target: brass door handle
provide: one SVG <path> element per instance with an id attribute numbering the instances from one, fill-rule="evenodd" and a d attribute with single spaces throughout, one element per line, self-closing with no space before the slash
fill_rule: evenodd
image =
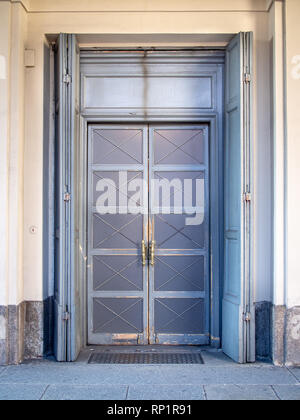
<path id="1" fill-rule="evenodd" d="M 142 265 L 145 266 L 146 264 L 146 258 L 147 250 L 145 240 L 143 240 L 142 243 Z"/>
<path id="2" fill-rule="evenodd" d="M 151 244 L 150 259 L 150 263 L 153 267 L 155 263 L 155 241 L 152 241 Z"/>

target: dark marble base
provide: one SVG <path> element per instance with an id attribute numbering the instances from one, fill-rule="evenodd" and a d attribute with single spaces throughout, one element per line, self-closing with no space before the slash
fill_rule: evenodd
<path id="1" fill-rule="evenodd" d="M 44 312 L 43 335 L 43 351 L 44 355 L 49 356 L 53 354 L 54 342 L 53 343 L 54 337 L 53 333 L 54 331 L 54 298 L 52 297 L 48 297 L 44 302 Z"/>
<path id="2" fill-rule="evenodd" d="M 271 330 L 272 320 L 272 304 L 269 302 L 260 302 L 255 305 L 255 309 L 256 321 L 255 319 L 256 335 L 255 339 L 256 341 L 256 356 L 257 360 L 271 360 L 272 356 Z"/>

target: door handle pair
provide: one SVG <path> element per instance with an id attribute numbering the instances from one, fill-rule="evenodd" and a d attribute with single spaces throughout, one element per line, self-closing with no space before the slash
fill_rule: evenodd
<path id="1" fill-rule="evenodd" d="M 143 240 L 142 243 L 142 265 L 145 266 L 146 264 L 147 246 L 146 248 L 146 245 L 145 240 Z"/>
<path id="2" fill-rule="evenodd" d="M 155 241 L 153 241 L 151 242 L 150 251 L 150 263 L 153 267 L 155 263 Z"/>
<path id="3" fill-rule="evenodd" d="M 148 257 L 150 259 L 150 263 L 153 267 L 155 263 L 155 241 L 152 241 L 150 247 Z M 146 265 L 147 255 L 147 248 L 145 240 L 143 240 L 142 243 L 142 265 L 144 266 Z"/>

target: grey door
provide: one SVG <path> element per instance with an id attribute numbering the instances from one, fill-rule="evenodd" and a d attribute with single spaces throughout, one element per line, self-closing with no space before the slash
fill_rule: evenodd
<path id="1" fill-rule="evenodd" d="M 250 171 L 251 147 L 251 85 L 245 77 L 245 72 L 251 75 L 252 71 L 252 33 L 239 33 L 230 43 L 226 52 L 226 70 L 227 79 L 225 101 L 226 99 L 225 115 L 226 119 L 224 169 L 224 193 L 225 197 L 224 204 L 224 237 L 225 241 L 224 252 L 224 291 L 222 307 L 223 311 L 222 324 L 222 341 L 223 351 L 234 360 L 240 363 L 255 362 L 255 313 L 250 284 L 251 272 L 250 266 L 251 256 L 250 240 L 251 220 L 250 200 L 246 199 L 246 193 L 251 193 L 251 175 Z"/>
<path id="2" fill-rule="evenodd" d="M 78 106 L 79 102 L 79 51 L 75 35 L 60 34 L 57 41 L 55 58 L 56 64 L 56 106 L 57 114 L 56 137 L 56 168 L 55 173 L 56 181 L 55 225 L 56 235 L 55 258 L 55 285 L 54 308 L 55 325 L 54 334 L 54 353 L 58 361 L 75 361 L 82 345 L 81 314 L 81 280 L 83 276 L 76 275 L 81 259 L 79 255 L 80 251 L 80 235 L 74 233 L 79 231 L 80 206 L 78 204 L 79 197 L 78 190 L 78 172 L 74 164 L 78 152 L 79 118 Z M 70 83 L 65 83 L 68 78 Z"/>
<path id="3" fill-rule="evenodd" d="M 88 180 L 89 190 L 88 199 L 89 229 L 88 264 L 89 268 L 88 303 L 88 344 L 209 344 L 209 160 L 208 127 L 204 125 L 199 126 L 131 125 L 94 125 L 89 127 L 89 169 Z"/>
<path id="4" fill-rule="evenodd" d="M 90 344 L 146 344 L 148 339 L 147 324 L 147 302 L 148 298 L 147 279 L 147 266 L 142 264 L 142 241 L 147 241 L 147 226 L 148 190 L 142 190 L 140 199 L 135 200 L 133 192 L 128 191 L 132 185 L 140 180 L 148 180 L 148 153 L 147 126 L 104 126 L 89 126 L 89 173 L 88 177 L 89 195 L 89 247 L 88 252 L 89 264 L 89 289 L 88 316 L 89 320 L 88 337 Z M 137 206 L 137 214 L 128 214 L 127 205 L 130 198 Z M 101 197 L 103 208 L 106 204 L 108 208 L 101 212 L 99 208 Z M 106 202 L 103 194 L 107 194 Z"/>
<path id="5" fill-rule="evenodd" d="M 209 344 L 209 258 L 209 173 L 208 126 L 181 126 L 160 126 L 150 127 L 149 136 L 151 190 L 149 211 L 150 219 L 150 246 L 151 252 L 149 270 L 150 343 L 165 344 Z"/>
<path id="6" fill-rule="evenodd" d="M 67 323 L 62 321 L 63 315 L 67 310 L 68 297 L 67 296 L 67 287 L 64 280 L 68 280 L 68 276 L 66 271 L 68 251 L 68 233 L 65 227 L 69 221 L 69 211 L 63 199 L 66 190 L 65 186 L 68 185 L 67 173 L 67 164 L 69 155 L 69 151 L 67 147 L 69 140 L 66 128 L 66 115 L 68 115 L 68 109 L 66 105 L 68 93 L 68 86 L 63 83 L 63 76 L 68 66 L 68 53 L 67 46 L 68 36 L 65 34 L 60 34 L 56 47 L 56 77 L 59 81 L 56 85 L 56 104 L 58 111 L 56 129 L 56 142 L 55 147 L 56 159 L 56 177 L 55 179 L 57 196 L 55 204 L 55 230 L 60 234 L 56 234 L 55 255 L 55 275 L 54 308 L 55 327 L 54 336 L 54 352 L 55 356 L 58 361 L 67 361 Z"/>

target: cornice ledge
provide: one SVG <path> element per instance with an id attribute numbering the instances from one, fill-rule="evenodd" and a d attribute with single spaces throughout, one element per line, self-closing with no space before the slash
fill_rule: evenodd
<path id="1" fill-rule="evenodd" d="M 25 11 L 29 13 L 34 12 L 38 13 L 40 11 L 33 8 L 31 6 L 31 1 L 29 0 L 0 0 L 1 1 L 6 1 L 12 3 L 16 3 L 22 5 Z M 247 10 L 253 12 L 257 11 L 264 12 L 262 11 L 269 12 L 272 7 L 273 3 L 277 2 L 281 2 L 284 0 L 264 0 L 263 5 L 260 10 Z M 43 10 L 43 12 L 55 12 L 55 10 L 51 9 L 49 10 Z M 113 10 L 106 10 L 108 11 L 113 12 L 124 11 L 122 10 L 115 10 L 111 9 Z M 203 12 L 208 11 L 213 11 L 217 12 L 218 10 L 208 10 L 203 9 Z M 226 11 L 233 11 L 231 10 L 219 10 L 219 11 L 219 12 Z M 63 12 L 67 13 L 71 11 L 69 10 L 64 10 Z M 105 11 L 103 10 L 98 9 L 99 13 Z M 130 12 L 131 11 L 133 12 L 135 10 L 126 10 L 126 12 Z M 62 12 L 62 10 L 57 10 L 57 12 Z M 163 10 L 156 10 L 155 11 L 159 12 Z M 86 10 L 87 13 L 91 10 Z M 79 10 L 76 10 L 76 12 L 79 12 Z M 80 10 L 80 12 L 83 12 L 83 10 Z M 194 13 L 197 10 L 193 10 Z M 201 11 L 200 9 L 199 12 Z M 243 10 L 238 10 L 241 11 Z"/>

